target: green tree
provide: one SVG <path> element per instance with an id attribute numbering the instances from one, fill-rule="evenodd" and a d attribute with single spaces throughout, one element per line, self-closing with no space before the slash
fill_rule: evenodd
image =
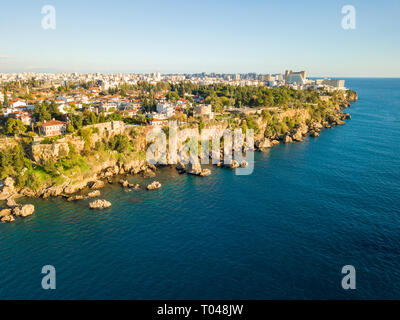
<path id="1" fill-rule="evenodd" d="M 73 133 L 75 130 L 74 126 L 70 123 L 67 125 L 67 132 L 69 133 Z"/>
<path id="2" fill-rule="evenodd" d="M 50 112 L 51 118 L 56 118 L 60 116 L 61 116 L 61 111 L 60 113 L 59 108 L 55 101 L 51 101 L 51 102 L 47 110 L 49 114 Z"/>
<path id="3" fill-rule="evenodd" d="M 7 121 L 6 128 L 6 134 L 12 135 L 13 134 L 19 134 L 23 133 L 27 130 L 26 126 L 22 123 L 22 121 L 17 119 L 11 118 L 10 117 Z"/>
<path id="4" fill-rule="evenodd" d="M 51 115 L 47 108 L 47 103 L 45 102 L 41 103 L 37 102 L 34 105 L 34 116 L 37 122 L 42 122 L 46 120 L 50 120 L 51 119 Z"/>
<path id="5" fill-rule="evenodd" d="M 109 140 L 109 146 L 111 150 L 115 150 L 119 153 L 125 153 L 131 151 L 131 144 L 128 137 L 124 135 L 117 135 L 115 136 Z"/>

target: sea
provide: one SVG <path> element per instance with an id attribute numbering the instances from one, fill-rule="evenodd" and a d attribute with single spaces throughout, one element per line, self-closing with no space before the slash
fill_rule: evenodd
<path id="1" fill-rule="evenodd" d="M 359 100 L 346 110 L 353 116 L 345 125 L 323 130 L 318 138 L 307 138 L 302 142 L 278 145 L 266 153 L 256 153 L 254 170 L 251 175 L 236 175 L 233 170 L 211 167 L 212 175 L 207 177 L 180 175 L 172 168 L 159 169 L 156 178 L 164 186 L 159 190 L 126 192 L 117 184 L 102 189 L 102 197 L 113 203 L 110 209 L 95 211 L 88 209 L 88 199 L 72 203 L 59 199 L 20 199 L 20 203 L 33 203 L 37 209 L 32 216 L 7 224 L 0 224 L 0 299 L 400 299 L 400 79 L 368 78 L 347 78 L 345 86 L 358 92 Z M 42 289 L 43 267 L 49 265 L 55 268 L 55 290 Z M 345 290 L 342 285 L 343 266 L 354 266 L 356 288 Z M 155 180 L 132 176 L 129 181 L 143 185 Z"/>

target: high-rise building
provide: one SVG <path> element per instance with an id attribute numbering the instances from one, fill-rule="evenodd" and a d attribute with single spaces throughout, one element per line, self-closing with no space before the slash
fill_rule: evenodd
<path id="1" fill-rule="evenodd" d="M 344 88 L 345 86 L 345 80 L 329 79 L 323 79 L 321 83 L 323 85 L 331 86 L 337 88 Z"/>
<path id="2" fill-rule="evenodd" d="M 288 84 L 304 84 L 306 80 L 306 71 L 294 72 L 291 70 L 286 70 L 285 73 L 285 82 Z"/>

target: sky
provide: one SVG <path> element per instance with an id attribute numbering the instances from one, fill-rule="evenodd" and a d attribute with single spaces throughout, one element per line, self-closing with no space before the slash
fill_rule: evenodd
<path id="1" fill-rule="evenodd" d="M 104 1 L 100 0 L 1 0 L 0 8 L 0 72 L 62 72 L 145 73 L 149 72 L 180 73 L 214 72 L 219 73 L 280 73 L 287 69 L 306 70 L 308 76 L 355 77 L 400 77 L 400 0 L 347 0 L 343 1 L 297 0 L 275 1 L 263 0 L 125 0 Z M 353 5 L 356 11 L 356 29 L 342 29 L 342 8 L 346 5 Z M 56 29 L 42 29 L 43 16 L 41 12 L 43 5 L 53 5 L 56 11 Z"/>

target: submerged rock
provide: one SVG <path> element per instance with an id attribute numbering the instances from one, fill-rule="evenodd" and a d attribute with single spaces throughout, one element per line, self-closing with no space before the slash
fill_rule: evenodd
<path id="1" fill-rule="evenodd" d="M 184 173 L 186 172 L 186 168 L 184 163 L 180 162 L 176 165 L 176 168 L 180 174 Z"/>
<path id="2" fill-rule="evenodd" d="M 283 141 L 285 143 L 292 143 L 293 141 L 293 140 L 288 134 L 284 136 Z"/>
<path id="3" fill-rule="evenodd" d="M 121 179 L 119 182 L 120 183 L 122 187 L 127 188 L 128 188 L 130 184 L 128 184 L 130 183 L 126 180 Z"/>
<path id="4" fill-rule="evenodd" d="M 72 202 L 70 201 L 75 201 L 79 200 L 84 199 L 84 196 L 82 195 L 75 195 L 70 197 L 69 198 L 68 196 L 67 201 Z"/>
<path id="5" fill-rule="evenodd" d="M 313 137 L 318 137 L 319 135 L 319 133 L 315 131 L 310 131 L 310 136 Z"/>
<path id="6" fill-rule="evenodd" d="M 241 165 L 235 160 L 231 160 L 231 162 L 227 164 L 224 163 L 224 167 L 231 168 L 231 169 L 235 169 L 239 167 Z"/>
<path id="7" fill-rule="evenodd" d="M 160 182 L 156 181 L 153 181 L 152 183 L 147 186 L 147 190 L 153 190 L 161 188 L 161 186 L 162 186 Z"/>
<path id="8" fill-rule="evenodd" d="M 150 178 L 155 176 L 156 175 L 155 172 L 148 168 L 146 168 L 143 172 L 143 177 L 146 178 Z"/>
<path id="9" fill-rule="evenodd" d="M 211 170 L 209 169 L 202 169 L 201 173 L 199 175 L 202 177 L 211 175 Z"/>
<path id="10" fill-rule="evenodd" d="M 108 201 L 103 199 L 98 199 L 100 200 L 96 200 L 88 204 L 91 209 L 102 209 L 107 208 L 111 206 L 111 202 Z"/>

